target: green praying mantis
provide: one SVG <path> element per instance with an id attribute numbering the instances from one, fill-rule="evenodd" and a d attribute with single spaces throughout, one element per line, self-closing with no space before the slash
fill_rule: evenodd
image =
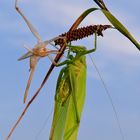
<path id="1" fill-rule="evenodd" d="M 85 55 L 81 55 L 80 52 L 76 52 L 76 56 L 74 58 L 71 54 L 69 57 L 69 60 L 67 60 L 66 65 L 60 72 L 58 79 L 56 88 L 55 103 L 54 114 L 50 136 L 50 140 L 76 140 L 78 131 L 78 128 L 80 123 L 80 119 L 84 103 L 85 99 L 86 87 L 86 59 Z M 85 51 L 85 48 L 83 48 L 83 51 Z"/>
<path id="2" fill-rule="evenodd" d="M 68 56 L 67 60 L 59 64 L 58 66 L 66 65 L 66 66 L 62 68 L 58 77 L 56 89 L 55 102 L 54 112 L 52 126 L 50 136 L 50 140 L 76 140 L 77 138 L 78 130 L 80 122 L 80 120 L 84 104 L 86 93 L 86 57 L 85 55 L 96 51 L 96 33 L 95 35 L 95 48 L 94 48 L 90 50 L 86 50 L 86 48 L 81 46 L 68 46 L 69 48 Z M 75 53 L 75 55 L 74 55 L 70 53 Z"/>

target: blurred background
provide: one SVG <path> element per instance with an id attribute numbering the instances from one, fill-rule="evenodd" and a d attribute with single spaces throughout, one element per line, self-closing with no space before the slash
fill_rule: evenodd
<path id="1" fill-rule="evenodd" d="M 117 112 L 122 129 L 124 134 L 125 140 L 140 140 L 140 108 L 140 89 L 139 85 L 140 81 L 140 77 L 139 73 L 140 69 L 140 53 L 130 41 L 115 30 L 107 30 L 104 32 L 104 37 L 98 37 L 97 50 L 92 56 L 106 84 L 111 96 Z M 36 40 L 21 17 L 14 8 L 14 0 L 1 0 L 0 3 L 0 79 L 0 140 L 5 139 L 11 128 L 24 108 L 23 97 L 29 74 L 29 60 L 19 62 L 17 59 L 27 51 L 22 46 L 25 44 L 32 48 L 36 44 Z M 87 57 L 87 87 L 86 100 L 85 104 L 79 132 L 78 140 L 92 139 L 99 140 L 122 140 L 113 109 L 98 74 L 89 57 Z M 72 1 L 58 0 L 20 0 L 19 5 L 26 16 L 36 28 L 44 40 L 50 39 L 64 32 L 67 32 L 79 15 L 88 8 L 98 6 L 91 0 L 84 1 L 82 0 L 70 0 Z M 13 134 L 10 140 L 45 140 L 49 138 L 49 135 L 53 113 L 53 108 L 55 91 L 55 87 L 60 68 L 55 68 L 39 95 L 32 104 Z M 140 1 L 136 0 L 131 1 L 123 0 L 112 1 L 104 0 L 109 10 L 125 25 L 138 41 L 140 41 L 140 18 L 139 11 Z M 28 100 L 32 97 L 42 81 L 51 63 L 48 58 L 44 58 L 38 63 L 29 93 Z M 86 26 L 92 24 L 110 24 L 101 12 L 97 11 L 89 15 L 84 22 L 82 22 L 81 26 Z M 93 45 L 93 36 L 73 43 L 73 45 L 82 45 L 92 49 Z"/>

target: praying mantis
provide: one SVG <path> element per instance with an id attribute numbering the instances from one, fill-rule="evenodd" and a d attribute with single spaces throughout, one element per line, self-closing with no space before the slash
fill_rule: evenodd
<path id="1" fill-rule="evenodd" d="M 69 49 L 68 56 L 67 60 L 59 64 L 58 66 L 66 65 L 66 66 L 62 68 L 58 77 L 56 89 L 55 102 L 54 113 L 51 131 L 49 140 L 75 140 L 77 139 L 78 129 L 80 124 L 80 120 L 84 104 L 86 93 L 86 57 L 85 55 L 96 51 L 96 32 L 95 34 L 95 48 L 94 48 L 90 50 L 86 50 L 86 48 L 81 46 L 71 46 L 70 44 Z M 75 57 L 73 54 L 70 53 L 75 53 Z"/>
<path id="2" fill-rule="evenodd" d="M 51 131 L 49 140 L 76 140 L 81 116 L 84 103 L 85 99 L 86 89 L 86 59 L 85 55 L 80 55 L 80 52 L 76 52 L 76 56 L 74 57 L 71 55 L 69 55 L 69 58 L 66 63 L 66 66 L 61 69 L 57 82 L 55 100 L 54 116 L 53 119 Z M 83 48 L 83 51 L 85 51 L 85 48 Z"/>
<path id="3" fill-rule="evenodd" d="M 40 58 L 47 56 L 48 56 L 48 57 L 51 61 L 52 63 L 56 65 L 55 61 L 53 59 L 50 55 L 51 54 L 55 54 L 59 53 L 58 50 L 50 50 L 45 47 L 49 44 L 55 47 L 56 49 L 57 47 L 51 43 L 59 38 L 63 38 L 61 37 L 56 37 L 49 40 L 44 41 L 43 42 L 41 37 L 37 31 L 30 22 L 25 16 L 21 10 L 18 5 L 18 0 L 16 0 L 15 3 L 15 8 L 17 11 L 21 16 L 24 20 L 28 26 L 31 32 L 37 40 L 37 44 L 35 45 L 33 49 L 27 48 L 29 47 L 24 46 L 27 50 L 28 52 L 22 56 L 18 59 L 19 61 L 27 58 L 30 58 L 30 74 L 27 84 L 26 89 L 24 95 L 24 102 L 25 104 L 28 94 L 28 93 L 30 86 L 32 80 L 36 65 Z"/>

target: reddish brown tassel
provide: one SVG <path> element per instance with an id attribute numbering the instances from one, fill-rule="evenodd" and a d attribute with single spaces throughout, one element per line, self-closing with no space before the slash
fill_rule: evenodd
<path id="1" fill-rule="evenodd" d="M 83 27 L 79 28 L 69 32 L 65 33 L 59 36 L 61 37 L 65 37 L 65 42 L 70 43 L 68 42 L 75 41 L 81 39 L 82 39 L 89 36 L 95 34 L 93 33 L 97 33 L 98 36 L 103 36 L 102 30 L 103 31 L 109 28 L 113 28 L 112 27 L 111 25 L 89 25 L 91 26 Z M 58 39 L 55 41 L 55 45 L 63 45 L 64 43 L 64 39 Z"/>

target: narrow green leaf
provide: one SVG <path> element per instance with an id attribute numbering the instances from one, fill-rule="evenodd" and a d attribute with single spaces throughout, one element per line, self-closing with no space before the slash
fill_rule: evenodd
<path id="1" fill-rule="evenodd" d="M 130 33 L 118 19 L 113 16 L 110 12 L 103 9 L 101 10 L 108 19 L 117 30 L 119 31 L 131 41 L 140 51 L 140 45 Z"/>

